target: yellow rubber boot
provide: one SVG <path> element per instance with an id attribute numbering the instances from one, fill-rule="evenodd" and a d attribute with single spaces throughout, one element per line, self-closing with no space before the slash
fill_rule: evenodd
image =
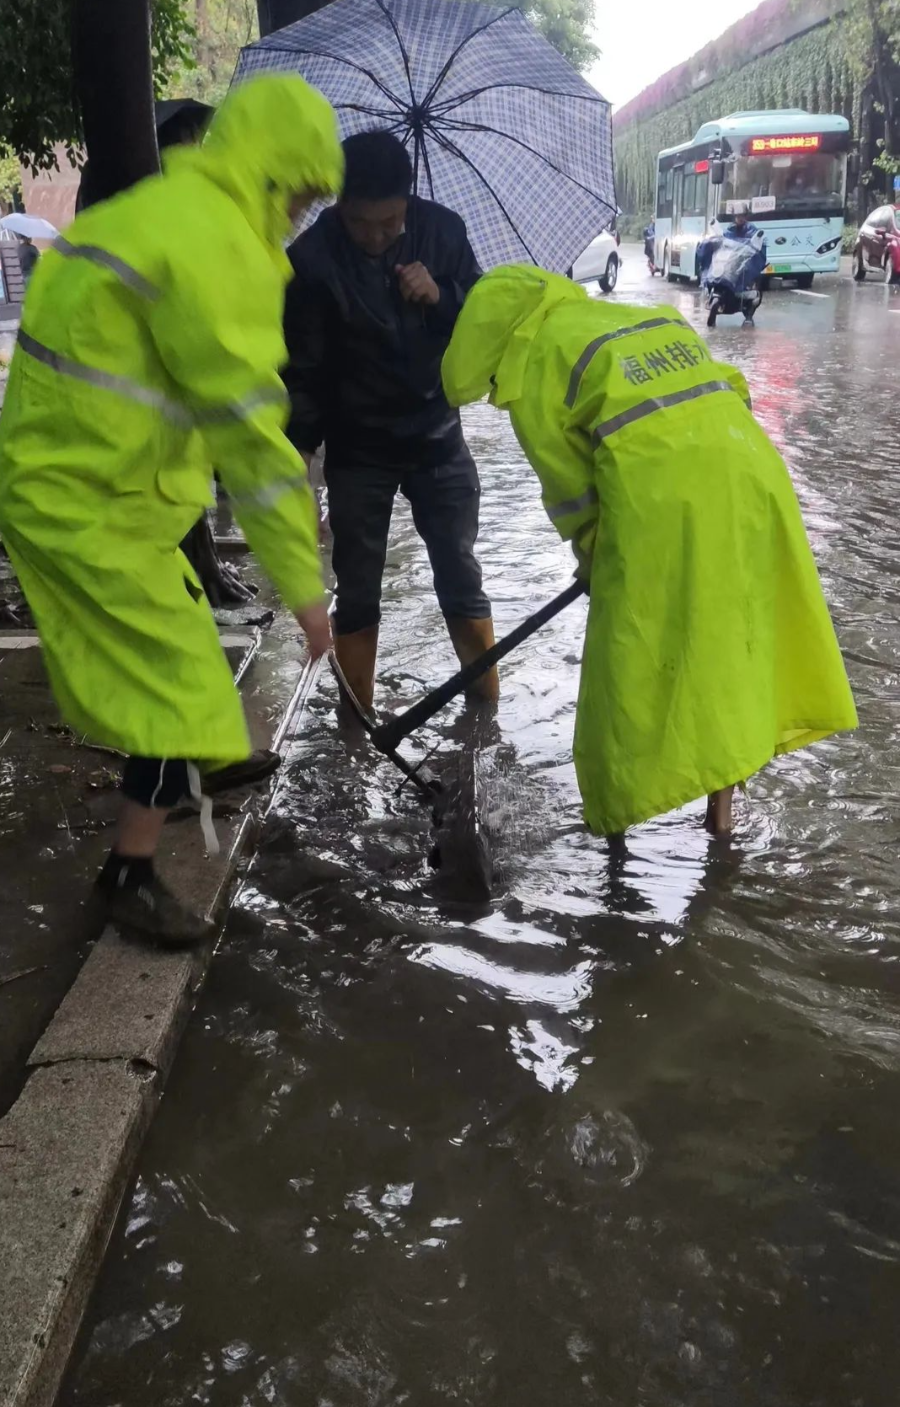
<path id="1" fill-rule="evenodd" d="M 492 618 L 474 619 L 458 617 L 447 617 L 448 631 L 461 665 L 465 666 L 482 654 L 495 643 Z M 498 700 L 500 691 L 498 670 L 495 666 L 474 682 L 466 692 L 468 697 L 494 702 Z"/>
<path id="2" fill-rule="evenodd" d="M 375 674 L 379 629 L 377 625 L 351 633 L 334 635 L 335 656 L 351 690 L 362 707 L 369 712 L 373 709 Z"/>

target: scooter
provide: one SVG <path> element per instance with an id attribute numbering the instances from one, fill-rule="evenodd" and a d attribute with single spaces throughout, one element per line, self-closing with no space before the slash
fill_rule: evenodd
<path id="1" fill-rule="evenodd" d="M 756 282 L 739 293 L 728 279 L 718 279 L 706 283 L 708 312 L 707 327 L 715 328 L 719 314 L 728 315 L 743 312 L 745 325 L 752 325 L 763 296 L 761 288 Z"/>
<path id="2" fill-rule="evenodd" d="M 649 272 L 653 276 L 663 271 L 655 265 L 655 235 L 645 234 L 644 241 L 644 252 Z"/>
<path id="3" fill-rule="evenodd" d="M 765 248 L 762 233 L 756 232 L 748 238 L 733 238 L 727 234 L 700 246 L 697 259 L 703 258 L 702 282 L 707 292 L 708 310 L 707 327 L 714 328 L 719 315 L 729 315 L 743 311 L 746 326 L 752 326 L 754 317 L 762 300 L 761 278 L 765 267 Z"/>

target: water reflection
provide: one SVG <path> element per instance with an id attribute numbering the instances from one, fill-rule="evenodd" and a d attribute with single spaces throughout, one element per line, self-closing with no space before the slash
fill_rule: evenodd
<path id="1" fill-rule="evenodd" d="M 863 722 L 859 733 L 780 760 L 750 786 L 731 850 L 708 841 L 698 805 L 638 829 L 618 853 L 584 834 L 570 757 L 584 607 L 573 607 L 508 663 L 488 801 L 499 877 L 494 903 L 478 908 L 448 899 L 428 867 L 429 819 L 383 760 L 339 734 L 330 685 L 314 699 L 258 863 L 250 873 L 149 1143 L 126 1223 L 117 1236 L 84 1359 L 63 1400 L 70 1404 L 360 1407 L 429 1404 L 685 1407 L 875 1407 L 893 1401 L 900 1359 L 894 1327 L 900 1242 L 897 963 L 898 625 L 895 508 L 900 482 L 892 447 L 893 324 L 880 290 L 847 286 L 824 301 L 778 292 L 765 301 L 755 333 L 720 327 L 715 345 L 745 368 L 760 417 L 788 455 L 848 658 Z M 468 424 L 485 483 L 483 552 L 501 631 L 567 584 L 570 563 L 541 512 L 537 488 L 502 418 L 479 406 Z M 425 563 L 402 509 L 387 574 L 382 699 L 399 708 L 454 668 Z M 413 751 L 459 748 L 469 725 L 458 708 L 426 729 Z M 619 296 L 663 297 L 633 260 Z M 701 317 L 694 294 L 674 288 L 670 295 L 695 322 Z"/>

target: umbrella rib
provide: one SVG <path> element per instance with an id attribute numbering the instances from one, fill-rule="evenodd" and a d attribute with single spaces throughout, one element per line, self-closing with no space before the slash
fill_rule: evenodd
<path id="1" fill-rule="evenodd" d="M 440 145 L 464 162 L 473 172 L 486 188 L 504 216 L 532 263 L 537 264 L 535 257 L 503 203 L 486 178 L 478 169 L 467 155 L 453 142 L 436 128 L 432 128 L 433 135 Z"/>
<path id="2" fill-rule="evenodd" d="M 370 70 L 350 59 L 323 50 L 313 49 L 299 49 L 283 44 L 265 44 L 260 47 L 300 56 L 322 57 L 339 64 L 343 64 L 354 69 L 367 77 L 393 104 L 397 110 L 401 112 L 405 110 L 404 105 L 398 97 Z"/>
<path id="3" fill-rule="evenodd" d="M 517 89 L 570 100 L 600 104 L 609 109 L 609 102 L 600 95 L 569 93 L 545 88 L 535 84 L 509 82 L 492 84 L 471 90 L 459 96 L 447 99 L 432 108 L 432 113 L 441 117 L 464 103 L 493 91 L 508 89 Z"/>
<path id="4" fill-rule="evenodd" d="M 594 199 L 600 200 L 611 209 L 614 209 L 605 198 L 551 161 L 549 157 L 531 147 L 524 141 L 501 129 L 489 127 L 483 124 L 467 123 L 452 119 L 444 124 L 454 130 L 484 132 L 494 136 L 502 137 L 527 150 L 557 174 L 578 187 Z"/>
<path id="5" fill-rule="evenodd" d="M 355 111 L 379 118 L 392 119 L 395 117 L 395 113 L 383 108 L 377 108 L 362 104 L 352 103 L 333 103 L 332 105 L 337 111 L 344 110 Z M 394 125 L 398 126 L 403 126 L 403 118 L 402 120 Z"/>
<path id="6" fill-rule="evenodd" d="M 409 56 L 398 27 L 392 15 L 383 0 L 377 0 L 378 5 L 390 25 L 398 44 L 406 75 L 411 104 L 415 107 L 416 101 L 412 80 Z"/>
<path id="7" fill-rule="evenodd" d="M 421 155 L 427 176 L 431 200 L 435 200 L 435 187 L 428 152 L 427 144 L 423 137 L 421 145 Z M 386 130 L 393 132 L 400 132 L 405 126 L 407 138 L 412 134 L 412 130 L 408 122 L 396 122 Z M 426 129 L 436 135 L 430 125 L 426 121 L 425 125 Z M 414 193 L 418 194 L 417 189 Z"/>
<path id="8" fill-rule="evenodd" d="M 437 91 L 464 47 L 471 41 L 508 16 L 516 12 L 517 7 L 510 6 L 493 17 L 488 21 L 470 32 L 460 43 L 447 60 L 422 102 L 423 108 L 428 108 L 432 102 Z"/>

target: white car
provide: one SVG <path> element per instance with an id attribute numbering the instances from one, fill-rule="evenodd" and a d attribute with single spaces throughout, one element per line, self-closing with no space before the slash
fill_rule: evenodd
<path id="1" fill-rule="evenodd" d="M 620 264 L 619 245 L 619 234 L 605 231 L 596 237 L 578 259 L 573 267 L 573 277 L 575 281 L 582 283 L 598 281 L 602 290 L 607 293 L 612 292 L 616 286 Z"/>

